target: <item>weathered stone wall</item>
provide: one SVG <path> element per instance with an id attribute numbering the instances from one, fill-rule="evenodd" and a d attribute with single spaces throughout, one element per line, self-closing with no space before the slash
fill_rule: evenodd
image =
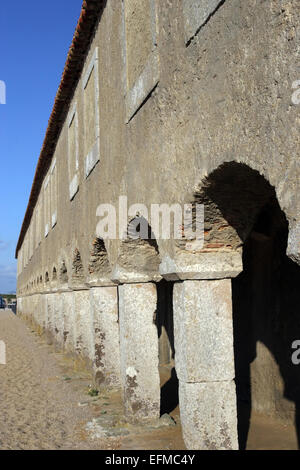
<path id="1" fill-rule="evenodd" d="M 57 187 L 57 208 L 49 197 L 44 186 L 28 232 L 18 257 L 18 285 L 19 313 L 34 317 L 37 324 L 68 350 L 76 351 L 94 365 L 96 377 L 110 377 L 108 382 L 125 385 L 126 357 L 120 359 L 117 336 L 119 332 L 116 286 L 122 284 L 157 282 L 161 279 L 202 282 L 235 277 L 242 269 L 243 245 L 250 235 L 259 213 L 271 199 L 276 197 L 288 223 L 288 243 L 284 250 L 294 262 L 300 263 L 299 220 L 299 108 L 292 100 L 294 81 L 299 80 L 298 55 L 300 21 L 298 1 L 226 0 L 222 2 L 201 2 L 201 8 L 192 0 L 149 0 L 142 14 L 132 15 L 137 3 L 133 1 L 108 0 L 86 58 L 85 65 L 70 107 L 70 114 L 63 126 L 53 158 L 56 163 L 57 182 L 49 188 Z M 119 240 L 97 241 L 95 232 L 98 220 L 96 213 L 99 204 L 111 203 L 118 207 L 120 196 L 128 196 L 128 204 L 175 203 L 204 202 L 206 209 L 204 248 L 186 252 L 184 244 L 157 238 L 155 247 L 139 242 L 132 245 Z M 190 392 L 184 378 L 180 387 L 183 401 Z M 128 313 L 126 308 L 120 323 L 125 326 Z M 146 386 L 142 378 L 138 393 Z M 196 382 L 194 389 L 204 389 Z M 121 351 L 126 349 L 123 337 Z M 147 323 L 150 333 L 153 324 Z"/>
<path id="2" fill-rule="evenodd" d="M 100 91 L 99 103 L 100 127 L 100 161 L 86 180 L 85 173 L 84 113 L 82 83 L 79 83 L 73 99 L 77 104 L 79 123 L 78 143 L 79 147 L 79 190 L 74 199 L 70 201 L 68 176 L 68 124 L 64 125 L 54 156 L 57 162 L 59 203 L 57 224 L 34 252 L 28 268 L 19 275 L 19 289 L 25 290 L 39 276 L 52 271 L 54 265 L 59 268 L 64 259 L 70 273 L 75 249 L 79 249 L 85 273 L 89 264 L 97 220 L 96 210 L 99 203 L 118 202 L 119 195 L 127 195 L 130 203 L 190 202 L 201 180 L 225 161 L 243 162 L 253 169 L 258 170 L 275 188 L 279 202 L 290 223 L 290 252 L 296 259 L 298 247 L 297 227 L 299 211 L 297 193 L 299 174 L 297 154 L 299 141 L 298 124 L 298 107 L 292 104 L 292 84 L 297 78 L 297 40 L 299 32 L 297 2 L 274 1 L 271 5 L 253 0 L 242 2 L 227 0 L 201 29 L 187 48 L 185 42 L 184 18 L 181 2 L 158 2 L 158 46 L 160 57 L 160 79 L 157 89 L 128 124 L 125 123 L 124 78 L 122 12 L 119 2 L 111 0 L 107 4 L 87 58 L 85 69 L 89 68 L 96 46 L 99 53 L 99 75 L 97 79 Z M 120 243 L 112 240 L 107 246 L 111 267 L 116 262 Z M 159 241 L 161 255 L 173 252 L 170 244 Z"/>

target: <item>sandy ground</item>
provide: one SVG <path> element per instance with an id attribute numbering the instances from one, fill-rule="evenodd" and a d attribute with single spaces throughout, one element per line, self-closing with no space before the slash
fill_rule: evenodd
<path id="1" fill-rule="evenodd" d="M 92 398 L 87 394 L 92 381 L 91 377 L 86 371 L 74 368 L 74 361 L 55 351 L 54 346 L 46 344 L 45 338 L 40 337 L 20 319 L 8 311 L 0 311 L 0 339 L 6 343 L 7 353 L 7 365 L 0 365 L 0 450 L 18 449 L 32 450 L 37 449 L 157 449 L 169 449 L 184 448 L 180 428 L 171 422 L 159 422 L 154 426 L 140 428 L 129 425 L 124 421 L 121 394 L 115 391 L 102 390 L 98 398 Z"/>
<path id="2" fill-rule="evenodd" d="M 99 396 L 92 398 L 88 393 L 92 380 L 88 372 L 75 366 L 73 360 L 55 351 L 54 345 L 49 345 L 21 320 L 10 312 L 0 310 L 0 340 L 5 341 L 7 349 L 7 365 L 0 365 L 0 450 L 69 449 L 132 450 L 184 450 L 178 405 L 171 413 L 173 420 L 168 416 L 151 426 L 132 426 L 124 421 L 121 395 L 119 391 L 101 390 Z M 252 414 L 247 449 L 297 449 L 297 441 L 294 427 L 280 424 L 266 417 Z M 166 369 L 162 374 L 162 386 L 169 376 Z"/>
<path id="3" fill-rule="evenodd" d="M 83 394 L 81 388 L 74 383 L 71 388 L 69 381 L 58 364 L 57 356 L 51 348 L 41 339 L 36 336 L 23 322 L 10 312 L 6 311 L 0 311 L 0 339 L 6 343 L 7 354 L 6 365 L 0 365 L 0 449 L 71 449 L 83 447 L 87 442 L 81 442 L 79 435 L 80 422 L 90 417 L 87 409 L 78 406 Z M 87 376 L 84 381 L 88 381 Z"/>

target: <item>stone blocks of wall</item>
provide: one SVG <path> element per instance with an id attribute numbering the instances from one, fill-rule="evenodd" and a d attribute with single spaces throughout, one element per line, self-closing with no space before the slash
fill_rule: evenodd
<path id="1" fill-rule="evenodd" d="M 179 394 L 180 408 L 184 440 L 188 449 L 194 450 L 223 449 L 238 449 L 237 427 L 236 394 L 234 379 L 235 372 L 234 367 L 233 332 L 231 279 L 218 280 L 186 281 L 175 284 L 173 295 L 174 319 L 175 357 L 176 370 L 179 380 Z"/>
<path id="2" fill-rule="evenodd" d="M 179 387 L 180 411 L 184 441 L 187 443 L 190 450 L 238 450 L 238 445 L 236 407 L 236 393 L 234 380 L 230 382 L 190 383 L 181 382 Z"/>
<path id="3" fill-rule="evenodd" d="M 174 289 L 174 317 L 175 347 L 176 355 L 175 359 L 178 378 L 185 382 L 205 382 L 210 381 L 233 380 L 235 375 L 233 349 L 232 307 L 231 302 L 231 279 L 219 281 L 187 281 L 175 284 Z"/>

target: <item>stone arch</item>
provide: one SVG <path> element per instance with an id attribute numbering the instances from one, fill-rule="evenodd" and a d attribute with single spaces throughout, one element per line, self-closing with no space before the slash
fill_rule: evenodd
<path id="1" fill-rule="evenodd" d="M 49 279 L 50 281 L 49 276 L 49 275 L 48 271 L 46 271 L 45 276 L 45 282 L 46 284 L 49 283 Z"/>
<path id="2" fill-rule="evenodd" d="M 68 274 L 68 270 L 66 265 L 65 260 L 62 260 L 60 265 L 59 274 L 59 281 L 63 284 L 67 284 L 69 280 Z"/>
<path id="3" fill-rule="evenodd" d="M 139 282 L 156 281 L 160 281 L 162 278 L 159 272 L 160 257 L 158 244 L 151 227 L 146 219 L 140 216 L 136 216 L 129 221 L 126 232 L 120 245 L 118 260 L 113 272 L 113 279 L 122 282 L 130 282 L 135 280 Z"/>
<path id="4" fill-rule="evenodd" d="M 217 380 L 229 389 L 231 373 L 219 365 L 223 355 L 229 363 L 235 358 L 235 380 L 237 391 L 239 442 L 241 449 L 246 447 L 250 421 L 254 427 L 253 412 L 259 412 L 276 419 L 280 413 L 280 419 L 291 424 L 296 423 L 296 430 L 300 444 L 300 402 L 298 392 L 300 388 L 300 371 L 294 367 L 291 358 L 293 341 L 300 336 L 300 327 L 297 315 L 299 301 L 300 267 L 287 257 L 289 223 L 279 204 L 275 188 L 257 171 L 242 163 L 228 162 L 223 164 L 207 176 L 194 192 L 192 202 L 205 205 L 204 245 L 190 250 L 190 240 L 185 239 L 175 242 L 175 258 L 168 266 L 167 276 L 188 281 L 176 286 L 176 297 L 175 330 L 180 338 L 190 335 L 190 356 L 186 364 L 203 364 L 203 353 L 215 366 L 205 370 L 193 366 L 187 374 L 184 369 L 185 359 L 178 365 L 184 355 L 179 339 L 175 344 L 178 367 L 182 390 L 181 394 L 189 408 L 198 413 L 190 398 L 192 389 L 207 390 L 207 397 L 202 397 L 203 408 L 210 409 L 213 416 L 217 407 L 211 403 L 210 392 Z M 234 349 L 230 358 L 224 348 L 224 355 L 215 353 L 210 347 L 202 333 L 210 328 L 217 334 L 219 307 L 226 304 L 230 305 L 232 300 Z M 190 314 L 198 310 L 207 314 L 205 326 L 199 318 L 198 335 L 194 336 L 190 325 L 183 319 L 188 317 L 188 306 L 181 301 L 186 294 L 190 302 L 193 295 L 195 304 Z M 186 438 L 190 447 L 199 445 L 199 435 L 194 441 L 193 434 L 197 436 L 196 429 L 187 429 Z M 222 437 L 215 434 L 207 439 L 208 446 L 222 446 Z M 226 334 L 227 323 L 219 343 L 227 341 Z M 228 436 L 235 443 L 234 426 Z M 204 300 L 202 306 L 196 301 L 202 294 Z M 182 407 L 182 417 L 189 413 Z M 232 278 L 230 290 L 227 278 Z M 215 309 L 215 320 L 210 320 Z M 221 400 L 221 385 L 218 392 Z M 202 343 L 201 353 L 198 343 Z"/>
<path id="5" fill-rule="evenodd" d="M 194 217 L 196 213 L 194 204 L 204 204 L 204 245 L 200 248 L 191 249 L 190 242 L 185 237 L 176 243 L 177 252 L 187 251 L 192 254 L 222 251 L 241 251 L 243 243 L 249 235 L 261 210 L 272 201 L 277 201 L 275 190 L 259 172 L 242 163 L 230 162 L 221 165 L 202 181 L 194 192 L 192 201 L 193 209 L 193 225 L 195 222 Z"/>
<path id="6" fill-rule="evenodd" d="M 110 280 L 111 274 L 111 268 L 109 260 L 107 251 L 104 240 L 100 238 L 95 238 L 92 243 L 92 247 L 90 253 L 90 259 L 88 268 L 89 278 L 90 281 L 100 281 L 105 279 Z"/>
<path id="7" fill-rule="evenodd" d="M 57 280 L 57 270 L 55 266 L 54 265 L 52 272 L 52 280 L 55 281 Z"/>
<path id="8" fill-rule="evenodd" d="M 80 252 L 77 248 L 74 251 L 73 257 L 72 268 L 72 283 L 75 284 L 81 284 L 85 281 L 84 270 L 84 269 Z"/>

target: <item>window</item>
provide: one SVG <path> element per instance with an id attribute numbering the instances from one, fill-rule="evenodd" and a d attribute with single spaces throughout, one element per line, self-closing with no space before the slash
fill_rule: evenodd
<path id="1" fill-rule="evenodd" d="M 34 226 L 33 221 L 34 219 L 32 218 L 30 226 L 28 231 L 29 233 L 29 259 L 30 261 L 33 255 L 34 247 Z"/>
<path id="2" fill-rule="evenodd" d="M 38 247 L 41 242 L 41 198 L 40 198 L 36 206 L 36 236 L 35 238 L 36 242 L 35 247 L 38 248 Z"/>
<path id="3" fill-rule="evenodd" d="M 79 155 L 78 132 L 78 120 L 77 107 L 75 103 L 69 115 L 68 122 L 68 159 L 69 181 L 69 191 L 70 201 L 74 198 L 79 188 Z"/>
<path id="4" fill-rule="evenodd" d="M 156 0 L 122 0 L 123 12 L 123 39 L 126 77 L 124 78 L 125 86 L 126 112 L 126 122 L 129 122 L 141 106 L 149 94 L 153 91 L 159 80 L 159 59 L 157 47 L 157 21 Z"/>
<path id="5" fill-rule="evenodd" d="M 96 48 L 93 56 L 82 81 L 83 87 L 84 119 L 84 144 L 85 166 L 85 175 L 87 178 L 95 166 L 100 159 L 100 127 L 99 104 L 99 86 L 98 79 L 99 81 L 98 68 L 98 48 Z"/>
<path id="6" fill-rule="evenodd" d="M 50 183 L 51 203 L 51 208 L 50 206 L 51 212 L 51 226 L 52 228 L 56 225 L 57 221 L 57 170 L 56 159 L 55 159 L 51 166 L 50 173 Z"/>
<path id="7" fill-rule="evenodd" d="M 44 208 L 45 236 L 46 237 L 48 236 L 50 228 L 50 180 L 50 176 L 49 174 L 46 178 L 44 185 Z"/>

